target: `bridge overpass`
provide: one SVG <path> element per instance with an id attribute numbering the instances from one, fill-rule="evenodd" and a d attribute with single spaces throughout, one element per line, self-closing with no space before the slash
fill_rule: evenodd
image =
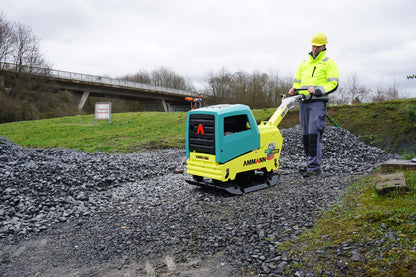
<path id="1" fill-rule="evenodd" d="M 66 90 L 80 95 L 80 101 L 78 107 L 81 111 L 89 96 L 102 97 L 115 97 L 123 99 L 135 100 L 140 101 L 143 105 L 145 110 L 169 112 L 167 111 L 189 110 L 190 104 L 185 99 L 185 97 L 195 97 L 199 96 L 197 93 L 169 88 L 128 81 L 106 77 L 71 72 L 44 68 L 29 68 L 21 67 L 23 73 L 44 77 L 48 80 L 48 84 L 52 89 Z M 6 86 L 11 77 L 16 74 L 18 66 L 15 64 L 0 62 L 0 86 Z"/>

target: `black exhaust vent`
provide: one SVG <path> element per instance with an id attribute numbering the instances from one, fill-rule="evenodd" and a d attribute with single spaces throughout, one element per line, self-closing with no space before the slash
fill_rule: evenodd
<path id="1" fill-rule="evenodd" d="M 189 139 L 188 144 L 188 148 L 191 152 L 195 150 L 198 152 L 206 153 L 215 155 L 215 116 L 208 114 L 191 114 L 190 116 L 188 130 L 188 137 Z"/>

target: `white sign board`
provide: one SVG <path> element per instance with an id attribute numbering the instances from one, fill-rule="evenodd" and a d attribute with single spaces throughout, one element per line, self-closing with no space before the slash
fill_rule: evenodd
<path id="1" fill-rule="evenodd" d="M 111 103 L 109 102 L 97 102 L 99 103 L 95 103 L 95 112 L 94 123 L 95 121 L 96 120 L 110 120 L 110 125 L 111 123 Z"/>

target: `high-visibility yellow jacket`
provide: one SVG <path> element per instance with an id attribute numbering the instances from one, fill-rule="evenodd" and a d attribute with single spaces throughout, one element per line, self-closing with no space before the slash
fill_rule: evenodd
<path id="1" fill-rule="evenodd" d="M 316 94 L 312 97 L 312 101 L 320 100 L 323 101 L 328 101 L 328 94 L 334 92 L 338 88 L 339 76 L 338 68 L 334 60 L 326 56 L 326 50 L 322 50 L 314 60 L 312 53 L 309 53 L 309 57 L 304 61 L 300 64 L 295 75 L 293 86 L 294 88 L 301 89 L 307 88 L 309 86 L 314 86 Z M 301 90 L 297 93 L 302 94 L 309 95 L 308 90 Z"/>

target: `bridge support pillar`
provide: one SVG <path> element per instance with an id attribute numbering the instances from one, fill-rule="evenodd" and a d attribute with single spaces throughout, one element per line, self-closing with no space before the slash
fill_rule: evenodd
<path id="1" fill-rule="evenodd" d="M 163 109 L 164 107 L 164 112 L 168 112 L 168 107 L 166 102 L 165 99 L 160 100 L 162 101 Z"/>
<path id="2" fill-rule="evenodd" d="M 88 98 L 89 94 L 89 92 L 84 91 L 79 104 L 78 107 L 79 110 L 82 110 Z"/>
<path id="3" fill-rule="evenodd" d="M 2 75 L 0 75 L 0 90 L 3 90 L 4 88 L 4 76 Z"/>

